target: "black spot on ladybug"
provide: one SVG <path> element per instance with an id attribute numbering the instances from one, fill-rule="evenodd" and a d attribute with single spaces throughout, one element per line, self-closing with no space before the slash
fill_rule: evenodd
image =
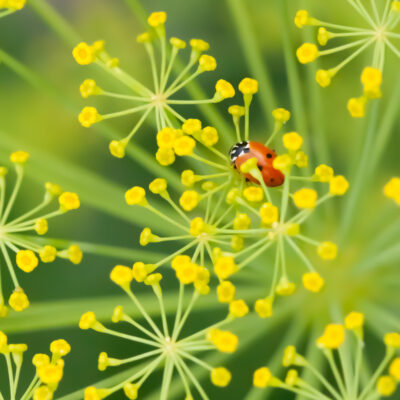
<path id="1" fill-rule="evenodd" d="M 268 159 L 272 158 L 272 154 L 271 153 L 267 153 L 266 156 Z"/>
<path id="2" fill-rule="evenodd" d="M 259 165 L 257 165 L 258 168 L 261 172 L 263 169 L 263 167 Z"/>
<path id="3" fill-rule="evenodd" d="M 273 182 L 274 182 L 274 178 L 271 178 L 270 181 Z"/>

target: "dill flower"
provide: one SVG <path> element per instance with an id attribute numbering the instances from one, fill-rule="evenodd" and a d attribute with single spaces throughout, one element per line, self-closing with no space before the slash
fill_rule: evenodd
<path id="1" fill-rule="evenodd" d="M 91 106 L 84 108 L 79 115 L 78 120 L 84 127 L 88 127 L 100 121 L 130 115 L 139 115 L 129 134 L 125 138 L 112 140 L 109 145 L 109 149 L 112 155 L 118 158 L 124 158 L 126 147 L 135 134 L 139 131 L 143 123 L 152 116 L 155 118 L 158 132 L 171 125 L 175 121 L 184 121 L 182 115 L 174 109 L 178 105 L 217 103 L 236 94 L 233 88 L 228 82 L 221 80 L 217 81 L 215 94 L 209 99 L 197 100 L 186 100 L 175 97 L 186 86 L 204 72 L 214 71 L 217 67 L 217 63 L 214 57 L 204 53 L 209 50 L 209 44 L 201 39 L 193 39 L 188 43 L 191 49 L 187 63 L 175 78 L 171 78 L 176 64 L 178 54 L 187 47 L 187 43 L 179 38 L 171 37 L 168 44 L 165 29 L 165 24 L 167 17 L 166 12 L 154 12 L 148 17 L 149 31 L 141 34 L 137 37 L 137 41 L 143 45 L 148 55 L 152 74 L 153 88 L 145 86 L 121 68 L 117 58 L 112 58 L 106 50 L 103 41 L 97 41 L 91 45 L 84 42 L 78 44 L 73 50 L 73 57 L 79 65 L 86 65 L 94 63 L 98 65 L 115 79 L 123 84 L 129 90 L 130 94 L 114 92 L 103 89 L 92 79 L 87 79 L 80 85 L 80 92 L 83 98 L 91 96 L 104 96 L 124 101 L 135 106 L 123 110 L 105 114 L 100 114 L 96 108 Z M 162 149 L 158 154 L 157 160 L 167 166 L 172 157 L 167 147 L 161 145 Z M 158 58 L 155 51 L 160 44 L 160 53 Z"/>
<path id="2" fill-rule="evenodd" d="M 396 333 L 389 333 L 385 335 L 384 340 L 386 348 L 385 354 L 375 371 L 366 380 L 361 380 L 361 374 L 365 345 L 363 336 L 364 315 L 359 312 L 352 312 L 345 317 L 345 324 L 328 324 L 321 337 L 317 339 L 317 346 L 323 354 L 334 380 L 333 385 L 321 372 L 323 368 L 314 366 L 312 362 L 297 352 L 295 346 L 290 345 L 285 349 L 282 361 L 283 367 L 291 367 L 283 381 L 274 377 L 267 367 L 263 367 L 254 372 L 254 383 L 256 387 L 264 388 L 268 386 L 280 388 L 301 396 L 307 399 L 330 399 L 343 400 L 351 398 L 355 400 L 370 399 L 378 399 L 382 397 L 391 396 L 396 390 L 399 374 L 400 358 L 395 356 L 396 352 L 400 347 L 400 335 Z M 309 378 L 300 378 L 297 370 L 298 366 L 307 371 Z"/>
<path id="3" fill-rule="evenodd" d="M 14 399 L 18 398 L 23 399 L 46 400 L 51 400 L 63 377 L 64 365 L 64 358 L 71 350 L 69 343 L 62 339 L 51 342 L 50 349 L 52 355 L 51 359 L 47 354 L 42 354 L 38 353 L 33 356 L 32 362 L 36 370 L 35 374 L 29 385 L 23 389 L 20 380 L 20 375 L 24 359 L 24 354 L 29 347 L 25 344 L 10 344 L 6 335 L 0 331 L 0 359 L 3 355 L 8 369 L 2 371 L 2 377 L 8 374 L 9 387 L 2 387 L 0 391 L 0 398 L 3 399 L 7 398 Z"/>
<path id="4" fill-rule="evenodd" d="M 384 195 L 389 198 L 394 200 L 399 206 L 400 204 L 400 178 L 396 177 L 393 177 L 384 187 Z"/>
<path id="5" fill-rule="evenodd" d="M 163 378 L 160 390 L 160 399 L 164 400 L 168 399 L 172 379 L 177 376 L 185 389 L 187 399 L 194 399 L 193 394 L 196 390 L 204 399 L 206 395 L 201 385 L 191 370 L 191 365 L 198 365 L 209 372 L 211 382 L 215 385 L 221 387 L 227 386 L 231 379 L 231 373 L 225 367 L 219 366 L 214 367 L 199 358 L 199 354 L 212 350 L 217 350 L 223 353 L 234 353 L 239 345 L 238 337 L 232 332 L 220 329 L 237 317 L 230 313 L 223 319 L 194 333 L 182 335 L 182 330 L 188 323 L 189 318 L 200 296 L 208 294 L 209 275 L 203 267 L 197 264 L 199 254 L 192 257 L 179 256 L 171 262 L 178 278 L 180 287 L 175 316 L 172 322 L 167 319 L 161 281 L 163 277 L 160 273 L 154 273 L 155 266 L 136 263 L 131 267 L 119 265 L 114 267 L 110 275 L 111 280 L 123 289 L 140 312 L 143 322 L 135 321 L 120 305 L 115 308 L 111 319 L 113 323 L 125 323 L 133 329 L 133 333 L 124 333 L 107 327 L 97 320 L 93 311 L 83 314 L 78 325 L 83 330 L 92 329 L 98 332 L 148 346 L 149 349 L 139 354 L 120 359 L 112 357 L 105 352 L 101 352 L 98 359 L 98 369 L 103 371 L 110 367 L 141 363 L 137 372 L 108 388 L 97 388 L 91 385 L 85 389 L 84 399 L 104 398 L 122 389 L 129 399 L 138 399 L 140 389 L 154 372 L 159 369 L 163 369 Z M 158 325 L 140 301 L 139 295 L 132 288 L 132 284 L 150 286 L 160 311 L 161 321 Z M 189 300 L 185 294 L 188 290 L 192 293 Z M 140 270 L 146 270 L 145 274 L 141 275 Z"/>
<path id="6" fill-rule="evenodd" d="M 68 259 L 75 264 L 80 264 L 83 254 L 77 245 L 71 245 L 68 249 L 58 250 L 52 245 L 41 245 L 25 233 L 35 233 L 40 236 L 46 234 L 48 230 L 48 220 L 80 207 L 79 197 L 75 193 L 65 192 L 57 185 L 49 182 L 45 183 L 45 191 L 43 199 L 38 205 L 20 216 L 10 219 L 10 215 L 21 187 L 24 175 L 25 165 L 30 155 L 23 151 L 16 151 L 10 155 L 10 161 L 14 164 L 16 175 L 16 181 L 8 199 L 6 195 L 6 178 L 8 171 L 6 167 L 0 167 L 0 247 L 2 256 L 11 278 L 14 289 L 8 300 L 9 306 L 16 311 L 22 311 L 29 306 L 29 300 L 19 283 L 16 272 L 15 265 L 25 273 L 30 273 L 39 266 L 39 260 L 45 263 L 53 262 L 57 257 Z M 7 311 L 2 286 L 0 284 L 0 317 L 7 316 Z M 54 211 L 42 212 L 51 204 L 58 200 L 59 207 Z M 15 264 L 12 261 L 15 256 Z"/>
<path id="7" fill-rule="evenodd" d="M 264 145 L 250 140 L 250 127 L 249 112 L 253 97 L 258 91 L 258 81 L 246 77 L 239 83 L 239 90 L 243 95 L 244 106 L 237 105 L 229 107 L 235 129 L 237 144 L 228 152 L 218 150 L 218 131 L 212 127 L 204 127 L 199 119 L 188 119 L 180 126 L 168 127 L 158 133 L 159 152 L 167 148 L 171 155 L 170 164 L 178 157 L 186 157 L 191 161 L 203 164 L 202 175 L 188 169 L 182 172 L 181 183 L 189 189 L 180 197 L 180 205 L 187 212 L 195 211 L 197 215 L 190 219 L 172 202 L 167 191 L 158 193 L 170 203 L 186 222 L 183 226 L 177 224 L 177 218 L 170 221 L 166 215 L 145 204 L 144 206 L 184 232 L 190 232 L 182 236 L 172 236 L 171 240 L 192 240 L 192 244 L 183 247 L 175 254 L 181 254 L 195 244 L 194 251 L 202 254 L 205 248 L 214 266 L 214 271 L 221 282 L 230 279 L 235 274 L 265 252 L 274 249 L 275 253 L 274 275 L 267 296 L 257 302 L 255 308 L 261 317 L 272 316 L 272 306 L 275 295 L 286 296 L 296 292 L 296 283 L 289 281 L 285 253 L 287 248 L 293 249 L 307 270 L 303 278 L 304 288 L 315 293 L 323 289 L 324 279 L 318 274 L 310 260 L 296 242 L 303 242 L 314 246 L 318 255 L 324 260 L 333 260 L 337 254 L 337 247 L 333 242 L 315 240 L 301 233 L 301 226 L 312 214 L 317 207 L 334 196 L 342 196 L 348 191 L 349 183 L 342 175 L 335 175 L 332 168 L 324 164 L 317 166 L 313 174 L 306 177 L 292 174 L 295 169 L 308 167 L 308 157 L 302 149 L 303 139 L 298 132 L 286 132 L 281 137 L 281 146 L 277 141 L 284 125 L 290 119 L 290 112 L 282 108 L 274 110 L 272 114 L 275 122 L 274 129 Z M 326 187 L 326 194 L 320 197 L 315 189 L 310 187 L 298 187 L 300 183 L 312 185 L 318 183 Z M 143 233 L 147 243 L 168 240 L 157 235 L 149 236 L 149 227 Z M 268 147 L 271 143 L 282 148 L 282 153 L 278 155 Z M 198 234 L 194 241 L 189 234 Z M 207 142 L 203 139 L 207 129 Z M 223 214 L 218 220 L 218 212 Z M 210 131 L 213 138 L 210 142 Z M 282 185 L 282 190 L 276 189 Z"/>
<path id="8" fill-rule="evenodd" d="M 16 11 L 20 10 L 25 7 L 26 0 L 1 0 L 0 3 L 0 18 L 13 13 Z"/>
<path id="9" fill-rule="evenodd" d="M 385 62 L 385 54 L 390 51 L 396 56 L 400 58 L 400 51 L 397 45 L 396 41 L 400 36 L 396 31 L 399 23 L 399 7 L 397 1 L 389 0 L 380 5 L 373 1 L 369 7 L 362 1 L 348 1 L 349 5 L 361 16 L 368 26 L 367 28 L 340 25 L 322 21 L 313 17 L 305 10 L 299 10 L 294 18 L 295 25 L 300 29 L 306 26 L 318 27 L 317 41 L 320 46 L 325 46 L 333 40 L 340 38 L 347 39 L 348 43 L 324 50 L 320 50 L 314 43 L 304 43 L 297 49 L 297 57 L 300 63 L 312 63 L 315 59 L 337 53 L 352 51 L 339 64 L 328 69 L 319 69 L 316 74 L 316 81 L 322 88 L 330 85 L 335 75 L 358 56 L 367 50 L 371 50 L 371 58 L 369 63 L 361 72 L 361 83 L 363 87 L 362 96 L 349 99 L 347 106 L 349 112 L 353 118 L 361 118 L 365 116 L 366 106 L 369 101 L 381 97 L 381 87 Z"/>

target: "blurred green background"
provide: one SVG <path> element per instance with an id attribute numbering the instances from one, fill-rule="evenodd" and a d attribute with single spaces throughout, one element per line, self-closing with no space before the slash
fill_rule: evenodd
<path id="1" fill-rule="evenodd" d="M 93 78 L 105 87 L 114 83 L 94 66 L 82 67 L 73 62 L 71 40 L 75 35 L 88 42 L 103 38 L 111 55 L 119 57 L 122 66 L 141 81 L 151 82 L 145 50 L 136 41 L 136 36 L 144 30 L 144 26 L 134 9 L 135 2 L 127 0 L 51 0 L 51 4 L 69 24 L 73 32 L 54 19 L 55 31 L 41 17 L 41 0 L 28 1 L 26 9 L 0 20 L 0 48 L 32 72 L 21 70 L 33 85 L 0 62 L 0 160 L 7 165 L 10 151 L 24 149 L 31 153 L 23 189 L 14 210 L 15 215 L 37 203 L 42 195 L 42 183 L 48 180 L 62 184 L 65 190 L 77 191 L 83 200 L 81 209 L 52 221 L 48 237 L 116 246 L 135 250 L 139 248 L 138 236 L 143 226 L 136 226 L 129 217 L 134 211 L 124 204 L 123 191 L 134 185 L 145 185 L 155 176 L 129 157 L 122 160 L 114 159 L 107 150 L 108 142 L 99 128 L 84 129 L 79 124 L 76 116 L 82 107 L 92 102 L 79 98 L 79 84 L 86 78 Z M 108 280 L 108 273 L 114 264 L 137 260 L 132 256 L 104 256 L 88 251 L 79 267 L 59 260 L 49 265 L 43 265 L 28 276 L 18 275 L 32 302 L 40 305 L 26 312 L 27 317 L 13 314 L 6 320 L 0 320 L 0 329 L 10 333 L 11 340 L 29 343 L 29 354 L 46 351 L 52 339 L 63 337 L 71 343 L 73 351 L 66 360 L 65 376 L 56 398 L 99 380 L 120 369 L 115 369 L 102 373 L 97 371 L 97 354 L 104 350 L 114 355 L 127 356 L 135 353 L 135 346 L 92 332 L 79 331 L 76 327 L 82 305 L 81 301 L 67 303 L 72 307 L 63 311 L 76 320 L 75 326 L 69 323 L 67 327 L 45 329 L 46 324 L 56 325 L 60 301 L 88 298 L 88 305 L 96 304 L 96 298 L 121 295 L 120 290 Z M 206 93 L 213 96 L 215 80 L 225 78 L 236 86 L 243 77 L 252 75 L 254 65 L 246 59 L 240 30 L 232 15 L 230 5 L 236 0 L 143 0 L 142 5 L 147 13 L 164 9 L 168 14 L 167 33 L 186 40 L 196 36 L 211 42 L 210 53 L 218 59 L 218 70 L 200 77 L 199 82 Z M 321 116 L 330 151 L 329 161 L 338 173 L 352 176 L 365 139 L 365 121 L 350 119 L 345 106 L 348 98 L 360 94 L 359 74 L 370 58 L 360 57 L 336 77 L 333 85 L 323 91 L 310 81 L 310 67 L 295 65 L 301 76 L 301 93 L 312 156 L 320 161 L 316 120 Z M 355 26 L 363 23 L 344 0 L 323 2 L 317 0 L 289 1 L 288 19 L 283 21 L 277 5 L 279 0 L 249 0 L 244 2 L 248 20 L 263 62 L 267 67 L 279 107 L 292 108 L 282 40 L 287 34 L 297 47 L 304 39 L 304 33 L 296 28 L 292 21 L 297 9 L 305 6 L 320 19 Z M 397 117 L 390 140 L 357 206 L 359 214 L 351 237 L 344 242 L 346 268 L 368 248 L 376 231 L 388 225 L 398 211 L 381 193 L 383 185 L 392 176 L 399 173 L 398 151 L 400 147 L 399 122 Z M 244 353 L 227 363 L 236 376 L 229 388 L 223 391 L 213 388 L 205 381 L 213 399 L 243 399 L 249 388 L 253 370 L 266 362 L 279 342 L 282 332 L 292 325 L 292 319 L 276 323 L 269 334 L 256 339 Z M 337 200 L 333 213 L 320 215 L 315 235 L 328 235 L 337 240 L 341 200 Z M 388 100 L 398 75 L 399 61 L 388 55 L 385 67 L 384 98 L 380 103 L 381 116 L 390 105 Z M 252 112 L 254 137 L 264 137 L 269 130 L 264 124 L 264 116 L 271 113 L 257 96 Z M 135 143 L 154 153 L 154 127 L 146 125 L 138 134 Z M 225 314 L 222 308 L 215 307 L 215 312 L 202 312 L 190 323 L 201 326 Z M 110 124 L 120 138 L 130 130 L 133 121 L 128 117 L 114 121 Z M 383 350 L 380 343 L 371 335 L 370 354 L 373 360 L 379 358 Z M 374 284 L 373 280 L 362 293 L 363 300 L 374 301 Z M 316 115 L 310 88 L 318 93 L 322 115 Z M 399 317 L 399 294 L 388 309 L 393 318 Z M 320 62 L 326 68 L 337 64 L 341 59 L 334 56 Z M 116 302 L 103 300 L 105 314 L 110 313 Z M 271 322 L 258 320 L 255 326 L 262 332 Z M 224 102 L 217 107 L 225 118 L 228 103 Z M 187 109 L 193 117 L 201 116 L 197 108 Z M 273 398 L 292 398 L 286 394 L 274 392 Z M 302 342 L 306 344 L 313 332 L 307 331 Z M 147 390 L 155 389 L 160 382 L 155 379 Z M 28 362 L 25 377 L 33 372 Z M 6 293 L 12 289 L 5 278 Z M 29 333 L 22 331 L 20 326 L 28 326 Z M 15 175 L 9 174 L 9 188 Z M 299 316 L 304 310 L 298 310 L 294 315 Z M 5 377 L 0 375 L 1 386 Z M 58 29 L 64 39 L 56 34 Z"/>

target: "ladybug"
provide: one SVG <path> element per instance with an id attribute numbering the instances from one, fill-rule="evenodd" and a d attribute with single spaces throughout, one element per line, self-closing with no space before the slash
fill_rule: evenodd
<path id="1" fill-rule="evenodd" d="M 265 184 L 269 187 L 274 187 L 282 185 L 285 178 L 283 173 L 273 167 L 273 161 L 277 156 L 274 150 L 272 150 L 261 143 L 253 141 L 245 141 L 236 144 L 232 147 L 229 154 L 232 165 L 235 169 L 240 170 L 240 166 L 246 161 L 251 158 L 257 158 L 258 162 L 257 165 L 262 175 Z M 249 174 L 244 174 L 246 180 L 254 182 L 259 184 L 259 181 Z"/>

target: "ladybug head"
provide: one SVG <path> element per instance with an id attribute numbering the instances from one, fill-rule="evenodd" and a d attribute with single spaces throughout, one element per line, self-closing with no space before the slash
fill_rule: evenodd
<path id="1" fill-rule="evenodd" d="M 250 152 L 250 146 L 249 142 L 245 141 L 233 145 L 229 152 L 231 164 L 235 163 L 236 159 L 242 155 Z"/>

